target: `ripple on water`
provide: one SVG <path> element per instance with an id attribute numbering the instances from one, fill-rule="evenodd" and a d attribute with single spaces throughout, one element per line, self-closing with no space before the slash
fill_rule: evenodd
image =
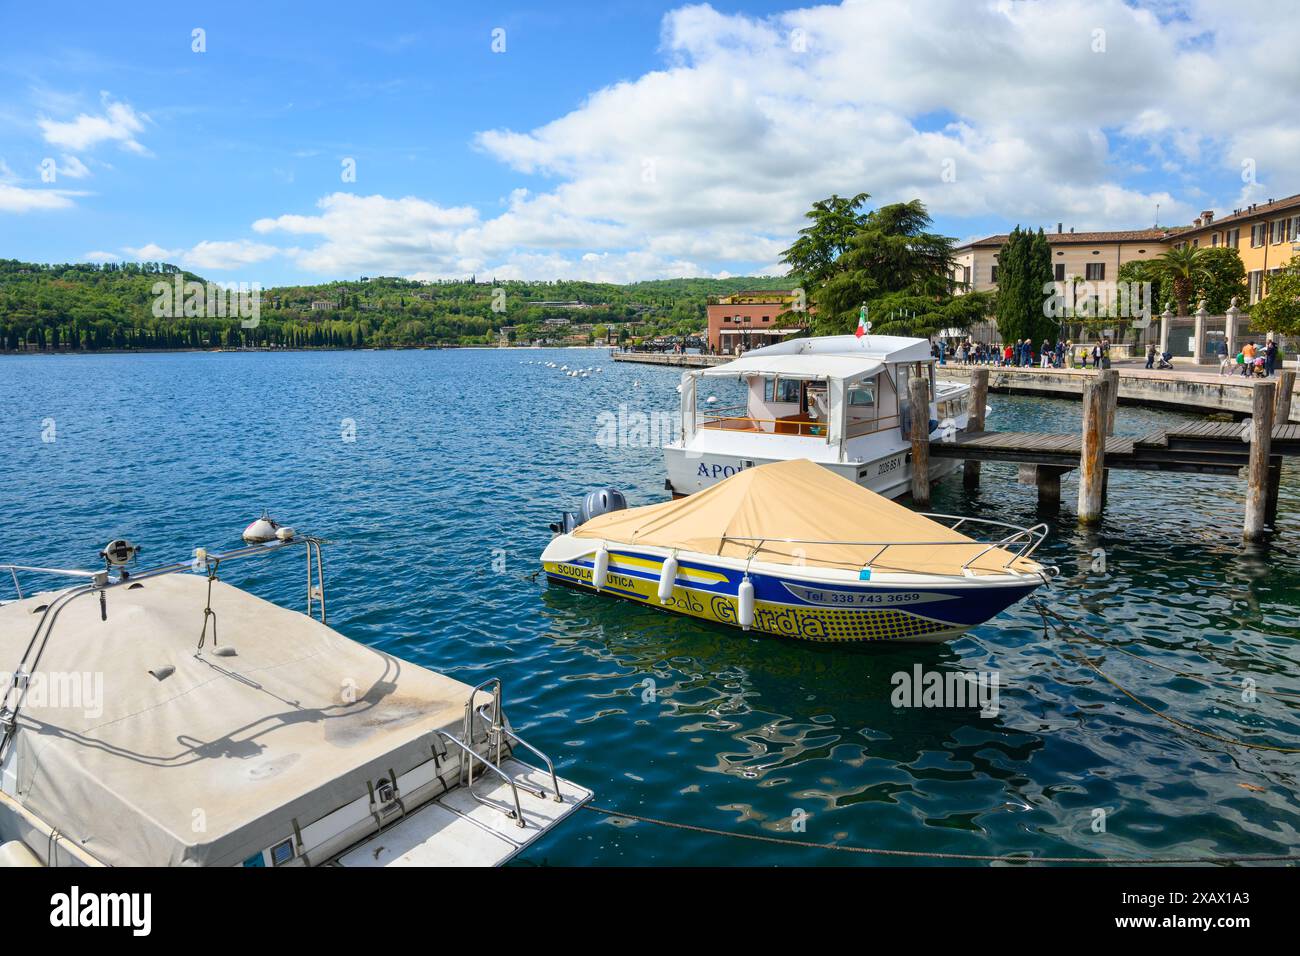
<path id="1" fill-rule="evenodd" d="M 1069 519 L 1077 485 L 1064 478 L 1062 516 L 1039 515 L 1033 490 L 1017 484 L 1014 466 L 985 465 L 982 488 L 970 492 L 951 480 L 936 489 L 934 509 L 1051 526 L 1043 556 L 1064 571 L 1044 603 L 1112 647 L 1047 636 L 1036 609 L 1019 605 L 960 641 L 942 647 L 835 649 L 762 638 L 546 585 L 532 577 L 551 522 L 591 486 L 614 484 L 638 504 L 663 498 L 659 451 L 597 444 L 600 413 L 674 411 L 678 371 L 611 364 L 602 354 L 531 350 L 41 357 L 0 360 L 0 454 L 10 506 L 0 527 L 0 559 L 87 566 L 105 540 L 124 535 L 145 545 L 151 561 L 229 543 L 262 508 L 337 542 L 326 550 L 331 623 L 349 636 L 469 682 L 502 675 L 512 721 L 606 807 L 750 833 L 790 834 L 797 810 L 807 815 L 801 840 L 946 852 L 1137 856 L 1285 852 L 1298 842 L 1294 755 L 1251 751 L 1188 735 L 1126 699 L 1080 659 L 1084 654 L 1162 713 L 1224 736 L 1293 745 L 1300 736 L 1299 700 L 1261 693 L 1243 702 L 1243 683 L 1298 695 L 1295 609 L 1300 590 L 1300 486 L 1290 465 L 1281 491 L 1282 534 L 1263 548 L 1241 548 L 1242 485 L 1234 480 L 1115 473 L 1102 528 L 1082 532 Z M 863 863 L 873 858 L 741 842 L 580 814 L 525 855 L 531 863 Z M 935 670 L 997 670 L 1001 683 L 998 715 L 892 707 L 890 676 L 917 663 Z M 995 396 L 991 427 L 1071 431 L 1078 420 L 1073 402 Z M 290 607 L 300 603 L 299 568 L 230 567 L 229 580 Z M 1116 430 L 1130 435 L 1188 418 L 1171 412 L 1120 408 Z M 606 369 L 583 380 L 531 363 L 550 360 Z M 57 442 L 41 443 L 42 419 L 56 419 Z M 1093 832 L 1096 810 L 1106 811 L 1105 833 Z M 85 396 L 121 396 L 99 407 Z"/>

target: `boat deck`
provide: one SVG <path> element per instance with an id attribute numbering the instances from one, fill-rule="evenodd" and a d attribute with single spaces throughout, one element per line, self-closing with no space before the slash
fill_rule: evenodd
<path id="1" fill-rule="evenodd" d="M 525 825 L 521 828 L 509 814 L 513 806 L 509 784 L 490 778 L 475 781 L 475 791 L 492 806 L 485 805 L 462 784 L 412 812 L 409 816 L 342 855 L 336 863 L 344 867 L 465 866 L 498 865 L 507 862 L 551 828 L 591 799 L 593 793 L 560 777 L 561 803 L 552 798 L 550 774 L 510 757 L 499 766 L 521 785 L 518 792 Z M 548 794 L 544 798 L 524 788 L 525 784 Z"/>

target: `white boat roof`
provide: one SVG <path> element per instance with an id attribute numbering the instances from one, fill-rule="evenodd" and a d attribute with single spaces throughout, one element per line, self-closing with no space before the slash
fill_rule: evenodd
<path id="1" fill-rule="evenodd" d="M 97 675 L 102 694 L 77 706 L 28 694 L 4 774 L 16 777 L 14 799 L 101 862 L 113 865 L 238 865 L 256 850 L 293 836 L 295 821 L 303 828 L 367 792 L 367 782 L 402 774 L 431 758 L 431 735 L 437 730 L 459 731 L 469 686 L 349 640 L 323 624 L 216 580 L 210 603 L 219 625 L 219 642 L 195 653 L 208 599 L 206 577 L 171 573 L 108 592 L 106 621 L 94 596 L 81 597 L 65 605 L 41 658 L 39 672 L 48 675 Z M 0 661 L 17 662 L 52 594 L 43 592 L 0 608 Z M 203 809 L 204 827 L 194 827 L 196 807 Z"/>
<path id="2" fill-rule="evenodd" d="M 761 355 L 751 352 L 735 361 L 703 369 L 702 374 L 706 376 L 733 376 L 751 374 L 774 374 L 788 378 L 857 380 L 874 375 L 884 367 L 880 359 L 865 355 L 835 354 L 789 354 Z"/>
<path id="3" fill-rule="evenodd" d="M 791 339 L 746 352 L 745 358 L 784 355 L 839 355 L 864 356 L 888 363 L 923 361 L 932 361 L 931 344 L 927 339 L 884 335 L 839 335 Z"/>

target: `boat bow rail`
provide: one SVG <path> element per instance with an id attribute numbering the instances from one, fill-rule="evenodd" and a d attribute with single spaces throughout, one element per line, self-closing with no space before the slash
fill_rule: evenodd
<path id="1" fill-rule="evenodd" d="M 756 537 L 723 535 L 721 541 L 750 546 L 750 561 L 754 560 L 768 543 L 803 545 L 826 545 L 877 549 L 872 556 L 861 564 L 862 569 L 881 568 L 910 572 L 911 568 L 890 568 L 880 562 L 891 548 L 938 547 L 970 547 L 972 543 L 987 545 L 960 565 L 960 574 L 926 571 L 931 576 L 962 578 L 977 574 L 974 564 L 983 557 L 997 550 L 1005 550 L 1011 556 L 997 569 L 1002 572 L 1014 572 L 1013 564 L 1021 560 L 1029 560 L 1048 535 L 1048 526 L 1044 523 L 1024 527 L 996 520 L 938 513 L 918 512 L 920 516 L 939 522 L 952 521 L 948 528 L 955 531 L 964 524 L 975 524 L 1002 529 L 1010 529 L 1010 533 L 990 543 L 968 540 L 948 541 L 865 541 L 779 537 Z"/>

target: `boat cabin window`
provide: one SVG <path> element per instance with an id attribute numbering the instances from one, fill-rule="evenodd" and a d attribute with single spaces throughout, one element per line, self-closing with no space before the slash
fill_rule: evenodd
<path id="1" fill-rule="evenodd" d="M 829 408 L 826 383 L 810 382 L 805 384 L 803 395 L 802 410 L 804 415 L 814 420 L 824 420 Z"/>
<path id="2" fill-rule="evenodd" d="M 798 379 L 778 378 L 766 378 L 764 388 L 764 399 L 766 403 L 799 404 L 801 395 L 801 386 L 802 382 Z"/>
<path id="3" fill-rule="evenodd" d="M 847 391 L 847 403 L 851 408 L 860 409 L 875 408 L 875 390 L 874 383 L 862 383 L 851 387 Z"/>

